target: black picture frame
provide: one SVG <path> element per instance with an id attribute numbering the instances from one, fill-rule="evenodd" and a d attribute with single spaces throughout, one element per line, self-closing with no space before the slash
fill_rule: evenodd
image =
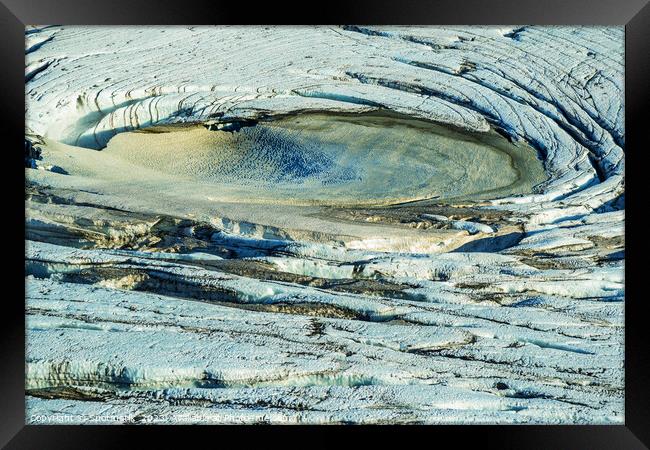
<path id="1" fill-rule="evenodd" d="M 641 158 L 648 139 L 643 139 L 643 111 L 649 98 L 650 60 L 650 5 L 647 0 L 551 0 L 547 1 L 531 0 L 357 1 L 353 2 L 331 1 L 309 5 L 240 2 L 157 0 L 0 0 L 0 25 L 2 61 L 0 65 L 2 106 L 1 111 L 7 135 L 3 149 L 3 177 L 11 189 L 4 192 L 12 207 L 3 213 L 7 230 L 4 236 L 19 259 L 24 255 L 24 172 L 19 168 L 24 128 L 24 26 L 30 24 L 163 24 L 340 24 L 347 23 L 376 24 L 487 25 L 508 24 L 625 25 L 625 78 L 627 193 L 626 242 L 631 243 L 641 226 L 640 193 L 643 188 Z M 579 449 L 641 449 L 650 447 L 649 354 L 645 342 L 647 317 L 643 312 L 644 296 L 640 295 L 641 245 L 627 245 L 626 251 L 625 360 L 625 425 L 589 426 L 475 426 L 390 427 L 391 436 L 404 443 L 413 442 L 414 433 L 432 443 L 443 442 L 445 437 L 462 444 L 471 438 L 484 448 Z M 4 281 L 16 290 L 4 289 L 0 382 L 2 413 L 0 420 L 0 444 L 12 449 L 35 448 L 119 448 L 135 441 L 135 435 L 145 435 L 150 447 L 158 440 L 165 442 L 188 437 L 188 427 L 80 426 L 47 426 L 25 425 L 24 367 L 24 268 L 8 256 L 5 260 Z M 360 434 L 364 437 L 379 436 L 378 427 L 307 427 L 317 438 L 301 441 L 306 445 L 345 435 Z M 191 428 L 192 438 L 216 439 L 214 445 L 224 444 L 224 431 L 205 426 Z M 255 427 L 270 440 L 285 440 L 288 432 L 306 427 Z M 248 435 L 251 426 L 227 427 L 228 434 Z"/>

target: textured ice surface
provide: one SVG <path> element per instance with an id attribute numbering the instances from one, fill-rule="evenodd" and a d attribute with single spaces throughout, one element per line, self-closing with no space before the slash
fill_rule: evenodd
<path id="1" fill-rule="evenodd" d="M 27 171 L 27 421 L 67 423 L 623 423 L 624 367 L 624 181 L 623 28 L 587 27 L 48 27 L 33 27 L 26 31 L 26 140 L 41 153 Z M 417 199 L 425 200 L 384 207 L 379 205 Z"/>
<path id="2" fill-rule="evenodd" d="M 542 165 L 533 149 L 516 147 L 497 135 L 469 135 L 456 132 L 422 121 L 379 115 L 332 115 L 303 114 L 244 127 L 237 132 L 208 130 L 204 127 L 153 127 L 141 132 L 122 133 L 114 137 L 102 152 L 132 167 L 142 167 L 159 172 L 165 177 L 179 177 L 210 185 L 223 201 L 338 205 L 391 204 L 424 199 L 477 198 L 530 192 L 534 186 L 546 180 Z"/>

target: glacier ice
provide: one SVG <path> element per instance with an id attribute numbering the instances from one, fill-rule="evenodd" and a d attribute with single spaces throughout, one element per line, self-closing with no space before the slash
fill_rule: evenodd
<path id="1" fill-rule="evenodd" d="M 564 423 L 617 424 L 624 423 L 624 172 L 623 29 L 618 27 L 395 27 L 391 26 L 243 27 L 107 27 L 49 26 L 26 29 L 26 358 L 27 421 L 57 423 Z"/>

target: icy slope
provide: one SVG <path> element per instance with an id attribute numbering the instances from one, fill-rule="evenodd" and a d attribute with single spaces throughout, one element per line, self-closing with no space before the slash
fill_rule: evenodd
<path id="1" fill-rule="evenodd" d="M 26 139 L 33 150 L 27 176 L 27 359 L 28 417 L 50 417 L 50 422 L 223 423 L 623 423 L 624 382 L 624 180 L 623 29 L 594 27 L 51 27 L 30 28 L 26 33 Z M 453 129 L 433 137 L 417 130 L 416 119 Z M 402 196 L 415 202 L 384 207 Z M 485 143 L 499 152 L 484 155 Z M 291 117 L 308 118 L 299 125 Z"/>
<path id="2" fill-rule="evenodd" d="M 545 190 L 551 199 L 578 190 L 595 181 L 596 174 L 609 179 L 607 193 L 620 192 L 623 167 L 623 62 L 622 29 L 545 27 L 524 27 L 513 31 L 495 28 L 446 29 L 438 28 L 396 28 L 380 29 L 320 27 L 136 28 L 87 27 L 58 29 L 52 27 L 27 36 L 27 67 L 42 68 L 36 75 L 31 73 L 27 90 L 27 127 L 35 133 L 88 148 L 101 148 L 118 132 L 164 123 L 254 118 L 307 110 L 350 111 L 381 107 L 471 130 L 486 131 L 490 123 L 515 139 L 527 141 L 545 155 L 546 168 L 554 175 Z M 594 192 L 600 204 L 607 198 Z"/>

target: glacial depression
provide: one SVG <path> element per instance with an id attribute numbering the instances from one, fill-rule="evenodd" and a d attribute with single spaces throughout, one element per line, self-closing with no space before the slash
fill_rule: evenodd
<path id="1" fill-rule="evenodd" d="M 110 140 L 102 152 L 125 163 L 123 173 L 134 167 L 143 167 L 159 173 L 161 177 L 178 177 L 218 191 L 220 199 L 233 202 L 252 202 L 298 204 L 321 204 L 334 206 L 385 205 L 426 199 L 475 198 L 503 194 L 530 192 L 533 186 L 545 180 L 543 167 L 534 150 L 529 147 L 516 147 L 499 135 L 471 135 L 453 131 L 422 121 L 416 121 L 376 114 L 350 115 L 304 114 L 245 126 L 238 131 L 210 130 L 203 126 L 181 126 L 153 127 L 138 131 L 121 133 Z"/>
<path id="2" fill-rule="evenodd" d="M 623 28 L 604 27 L 202 27 L 97 27 L 39 26 L 26 28 L 26 210 L 27 420 L 31 423 L 423 423 L 623 423 L 624 367 L 624 175 Z"/>

